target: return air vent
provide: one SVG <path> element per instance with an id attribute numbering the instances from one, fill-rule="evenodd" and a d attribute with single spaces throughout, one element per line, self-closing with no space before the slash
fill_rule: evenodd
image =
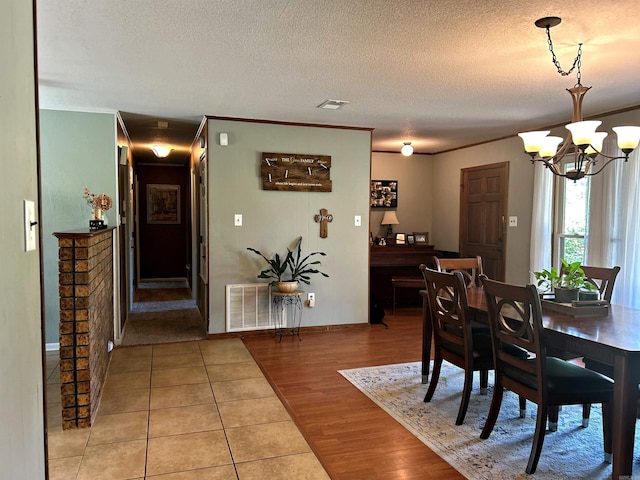
<path id="1" fill-rule="evenodd" d="M 244 284 L 226 285 L 226 332 L 233 332 L 268 329 L 272 327 L 270 306 L 271 308 L 269 285 L 265 283 L 258 283 L 256 284 Z"/>

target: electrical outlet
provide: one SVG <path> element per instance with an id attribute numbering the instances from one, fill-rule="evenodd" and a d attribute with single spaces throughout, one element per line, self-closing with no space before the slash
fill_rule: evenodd
<path id="1" fill-rule="evenodd" d="M 308 298 L 306 299 L 310 302 L 315 302 L 315 293 L 308 293 Z"/>

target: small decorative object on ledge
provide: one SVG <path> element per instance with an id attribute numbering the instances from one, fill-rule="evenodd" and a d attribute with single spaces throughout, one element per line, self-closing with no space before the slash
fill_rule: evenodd
<path id="1" fill-rule="evenodd" d="M 90 230 L 99 230 L 107 228 L 106 218 L 103 213 L 107 211 L 112 207 L 112 198 L 106 194 L 92 194 L 87 187 L 84 187 L 83 192 L 83 199 L 85 199 L 88 205 L 93 209 L 92 213 L 92 217 L 89 222 L 89 226 Z"/>
<path id="2" fill-rule="evenodd" d="M 262 153 L 261 172 L 264 190 L 315 192 L 332 192 L 332 183 L 330 178 L 331 156 L 321 155 L 270 153 Z"/>

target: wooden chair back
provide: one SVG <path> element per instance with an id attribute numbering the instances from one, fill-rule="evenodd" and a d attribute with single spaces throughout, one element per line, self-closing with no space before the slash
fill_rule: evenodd
<path id="1" fill-rule="evenodd" d="M 462 350 L 465 354 L 458 356 L 471 358 L 472 352 L 472 339 L 471 325 L 469 316 L 465 283 L 462 273 L 458 272 L 451 273 L 441 272 L 423 267 L 422 271 L 427 286 L 433 330 L 434 345 L 436 349 L 444 348 L 442 344 L 450 344 L 444 347 L 448 351 Z M 460 358 L 455 364 L 463 366 L 465 358 Z M 451 348 L 452 345 L 458 345 L 459 348 Z"/>
<path id="2" fill-rule="evenodd" d="M 617 266 L 609 268 L 607 267 L 599 267 L 582 265 L 584 266 L 581 266 L 587 278 L 587 280 L 598 288 L 600 300 L 604 300 L 610 303 L 616 278 L 621 268 Z"/>
<path id="3" fill-rule="evenodd" d="M 461 258 L 434 258 L 437 270 L 443 272 L 460 272 L 464 277 L 466 286 L 480 286 L 479 275 L 483 274 L 482 259 L 479 255 L 475 257 Z"/>
<path id="4" fill-rule="evenodd" d="M 546 350 L 543 337 L 542 313 L 539 294 L 535 286 L 529 284 L 525 287 L 507 284 L 489 279 L 484 275 L 480 277 L 486 296 L 490 329 L 493 339 L 496 376 L 500 375 L 505 387 L 528 398 L 536 398 L 546 390 L 542 388 L 546 383 Z M 510 344 L 517 346 L 529 352 L 529 357 L 540 361 L 532 362 L 510 353 L 514 350 L 503 347 Z M 512 380 L 524 374 L 537 376 L 537 388 L 525 387 L 519 380 Z"/>

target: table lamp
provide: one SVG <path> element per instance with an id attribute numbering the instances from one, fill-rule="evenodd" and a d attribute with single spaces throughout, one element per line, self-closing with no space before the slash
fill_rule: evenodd
<path id="1" fill-rule="evenodd" d="M 393 234 L 392 225 L 396 225 L 400 223 L 399 222 L 395 211 L 388 210 L 390 211 L 385 211 L 382 221 L 381 220 L 381 225 L 387 225 L 387 240 L 393 241 Z"/>

